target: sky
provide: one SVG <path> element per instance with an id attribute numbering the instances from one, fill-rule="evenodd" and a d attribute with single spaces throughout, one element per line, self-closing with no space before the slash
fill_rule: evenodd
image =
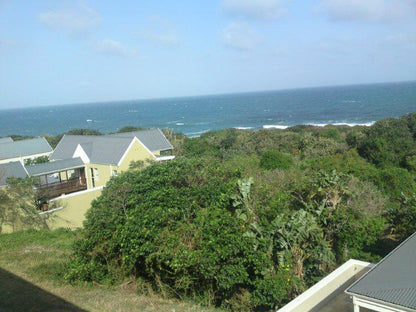
<path id="1" fill-rule="evenodd" d="M 126 1 L 88 0 L 82 1 L 58 0 L 0 0 L 0 109 L 9 108 L 137 99 L 159 98 L 338 85 L 416 80 L 416 0 L 236 0 Z"/>

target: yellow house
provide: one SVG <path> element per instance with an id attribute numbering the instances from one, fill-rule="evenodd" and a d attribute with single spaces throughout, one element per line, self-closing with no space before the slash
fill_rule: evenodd
<path id="1" fill-rule="evenodd" d="M 167 160 L 174 158 L 171 154 L 173 148 L 160 129 L 141 130 L 140 131 L 101 136 L 93 136 L 65 135 L 61 140 L 50 157 L 52 161 L 57 160 L 61 160 L 79 157 L 85 165 L 85 176 L 87 185 L 87 189 L 103 186 L 108 182 L 111 177 L 129 169 L 131 162 L 152 160 L 156 161 Z"/>
<path id="2" fill-rule="evenodd" d="M 40 194 L 43 194 L 45 202 L 43 213 L 53 213 L 54 217 L 51 223 L 51 227 L 81 227 L 84 219 L 85 212 L 89 209 L 91 202 L 100 195 L 103 188 L 112 176 L 116 176 L 120 173 L 129 169 L 132 162 L 141 161 L 164 161 L 173 159 L 172 152 L 173 148 L 160 129 L 152 129 L 133 132 L 99 136 L 65 135 L 50 156 L 51 162 L 25 167 L 30 176 L 38 178 Z"/>

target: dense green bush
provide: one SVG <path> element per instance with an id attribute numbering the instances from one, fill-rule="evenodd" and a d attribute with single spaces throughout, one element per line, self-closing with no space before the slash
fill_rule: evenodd
<path id="1" fill-rule="evenodd" d="M 358 145 L 358 151 L 360 155 L 376 165 L 380 167 L 399 166 L 403 164 L 407 156 L 411 155 L 416 147 L 416 143 L 412 131 L 409 127 L 413 127 L 413 124 L 408 124 L 408 122 L 412 122 L 412 114 L 398 119 L 385 119 L 377 122 L 372 126 L 364 130 L 364 136 L 360 141 Z"/>
<path id="2" fill-rule="evenodd" d="M 415 208 L 416 178 L 414 169 L 416 113 L 399 118 L 381 121 L 370 127 L 326 127 L 300 126 L 282 130 L 245 131 L 233 129 L 205 133 L 199 138 L 174 138 L 178 159 L 167 163 L 155 163 L 146 168 L 135 163 L 135 171 L 124 173 L 110 181 L 87 215 L 84 237 L 77 243 L 73 260 L 66 276 L 69 281 L 82 280 L 115 283 L 126 277 L 135 277 L 140 285 L 149 285 L 156 291 L 180 298 L 189 298 L 207 305 L 213 304 L 235 311 L 263 311 L 280 306 L 350 257 L 375 262 L 387 251 L 380 243 L 390 240 L 392 246 L 415 230 L 416 212 Z"/>
<path id="3" fill-rule="evenodd" d="M 68 280 L 84 279 L 82 280 L 113 281 L 121 273 L 125 275 L 133 275 L 149 281 L 155 289 L 179 296 L 188 296 L 203 302 L 231 308 L 236 301 L 236 294 L 247 293 L 250 305 L 270 308 L 286 299 L 289 286 L 286 281 L 289 273 L 285 270 L 281 272 L 268 253 L 268 243 L 249 234 L 253 220 L 243 211 L 245 201 L 239 202 L 237 182 L 239 173 L 213 166 L 202 161 L 181 159 L 164 164 L 154 164 L 142 171 L 125 173 L 110 182 L 99 199 L 94 202 L 87 215 L 85 226 L 85 236 L 77 245 L 76 255 L 66 276 Z M 270 289 L 279 289 L 279 292 L 270 293 Z"/>
<path id="4" fill-rule="evenodd" d="M 401 238 L 405 238 L 415 232 L 416 232 L 416 193 L 408 196 L 402 194 L 400 200 L 400 204 L 396 207 L 391 207 L 388 214 L 389 220 L 394 226 L 393 230 L 396 234 L 400 235 Z"/>
<path id="5" fill-rule="evenodd" d="M 268 151 L 264 153 L 261 157 L 260 162 L 260 167 L 271 170 L 272 169 L 286 169 L 290 168 L 293 164 L 293 158 L 289 155 L 280 153 L 280 152 L 276 150 L 271 150 L 273 151 Z"/>

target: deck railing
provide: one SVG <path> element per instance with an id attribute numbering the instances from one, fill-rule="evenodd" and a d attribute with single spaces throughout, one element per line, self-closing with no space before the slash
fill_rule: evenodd
<path id="1" fill-rule="evenodd" d="M 41 186 L 38 189 L 42 194 L 45 198 L 49 199 L 57 197 L 64 194 L 74 193 L 75 192 L 88 189 L 86 184 L 81 184 L 79 177 L 65 181 Z"/>

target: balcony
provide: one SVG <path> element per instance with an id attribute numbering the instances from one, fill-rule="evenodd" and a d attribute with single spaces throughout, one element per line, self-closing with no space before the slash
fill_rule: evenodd
<path id="1" fill-rule="evenodd" d="M 43 198 L 47 199 L 51 199 L 60 196 L 64 194 L 68 194 L 88 189 L 86 183 L 81 183 L 81 179 L 78 177 L 70 180 L 64 181 L 51 184 L 45 185 L 38 187 L 38 191 Z"/>

